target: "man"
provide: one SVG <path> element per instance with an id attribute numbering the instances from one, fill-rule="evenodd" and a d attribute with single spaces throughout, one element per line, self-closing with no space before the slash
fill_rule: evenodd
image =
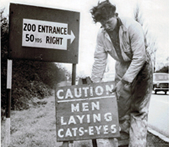
<path id="1" fill-rule="evenodd" d="M 101 81 L 106 67 L 107 59 L 108 54 L 116 60 L 116 64 L 115 68 L 116 72 L 115 79 L 115 92 L 117 97 L 118 103 L 119 117 L 119 121 L 121 129 L 121 132 L 125 132 L 129 133 L 129 147 L 145 147 L 146 145 L 147 128 L 148 110 L 152 89 L 152 82 L 153 74 L 151 61 L 150 57 L 145 48 L 144 36 L 142 28 L 140 24 L 134 20 L 127 18 L 119 18 L 116 12 L 116 7 L 107 0 L 100 3 L 96 6 L 91 9 L 92 17 L 95 23 L 99 22 L 102 26 L 98 33 L 97 40 L 97 44 L 94 56 L 95 60 L 93 66 L 91 80 L 96 83 Z"/>

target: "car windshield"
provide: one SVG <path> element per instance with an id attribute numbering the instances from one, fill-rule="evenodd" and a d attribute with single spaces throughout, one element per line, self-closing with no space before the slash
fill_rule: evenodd
<path id="1" fill-rule="evenodd" d="M 169 80 L 169 75 L 167 74 L 155 74 L 154 77 L 156 81 L 164 81 Z"/>

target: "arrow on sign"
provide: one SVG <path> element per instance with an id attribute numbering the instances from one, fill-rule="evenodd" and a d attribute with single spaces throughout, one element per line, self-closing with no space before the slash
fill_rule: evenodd
<path id="1" fill-rule="evenodd" d="M 70 43 L 71 45 L 75 38 L 75 36 L 72 30 L 70 30 L 70 34 L 68 34 L 68 24 L 64 23 L 54 22 L 45 21 L 28 19 L 23 19 L 23 23 L 22 42 L 22 46 L 32 47 L 49 48 L 65 50 L 67 50 L 67 40 L 70 39 Z M 31 30 L 27 27 L 30 25 L 32 30 Z M 39 29 L 36 29 L 37 28 Z"/>
<path id="2" fill-rule="evenodd" d="M 71 39 L 71 43 L 74 41 L 75 37 L 74 33 L 73 33 L 71 29 L 71 34 L 69 34 L 67 35 L 67 39 Z"/>

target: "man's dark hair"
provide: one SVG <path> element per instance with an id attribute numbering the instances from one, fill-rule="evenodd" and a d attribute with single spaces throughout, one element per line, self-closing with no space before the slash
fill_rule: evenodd
<path id="1" fill-rule="evenodd" d="M 110 0 L 105 0 L 107 1 L 104 1 L 100 3 L 98 3 L 98 5 L 92 8 L 90 12 L 91 12 L 92 16 L 93 19 L 95 23 L 97 22 L 101 22 L 107 20 L 113 16 L 114 16 L 116 10 L 116 6 L 112 5 L 109 1 Z"/>

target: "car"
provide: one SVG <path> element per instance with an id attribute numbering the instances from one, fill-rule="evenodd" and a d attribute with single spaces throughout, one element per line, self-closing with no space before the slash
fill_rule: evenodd
<path id="1" fill-rule="evenodd" d="M 168 90 L 169 92 L 169 74 L 167 73 L 154 73 L 153 76 L 153 89 L 156 95 L 158 91 L 164 91 L 166 95 Z"/>

